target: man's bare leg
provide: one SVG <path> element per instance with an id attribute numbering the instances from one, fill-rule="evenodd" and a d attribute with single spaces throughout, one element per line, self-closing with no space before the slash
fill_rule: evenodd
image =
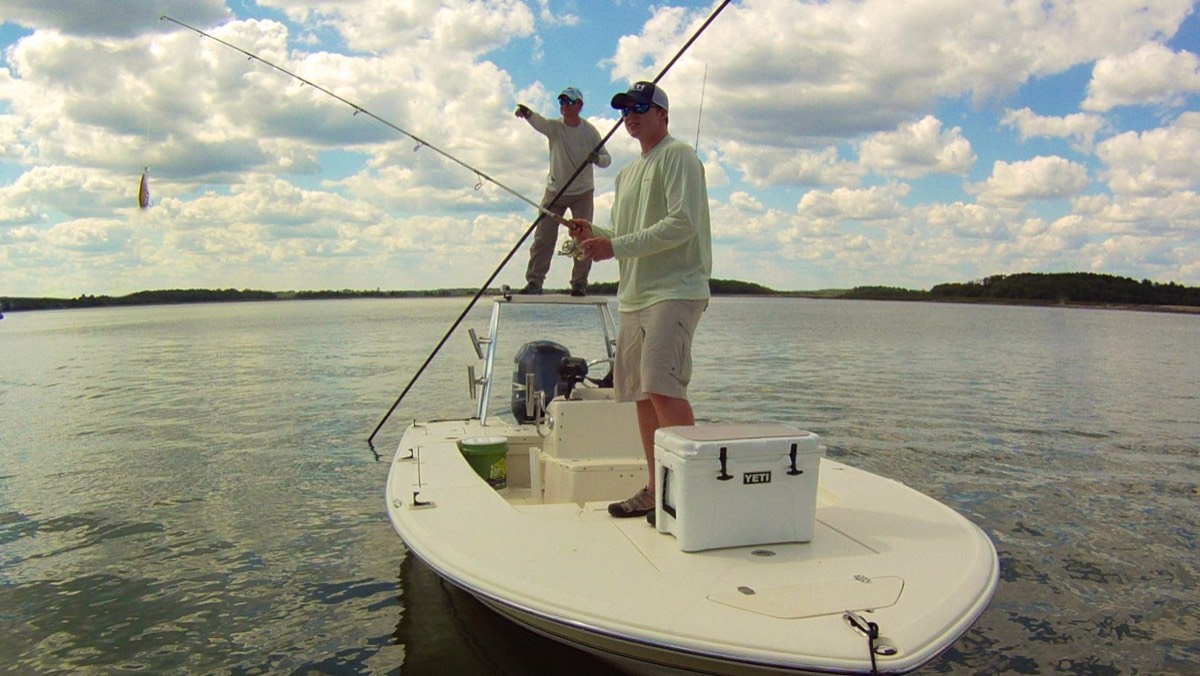
<path id="1" fill-rule="evenodd" d="M 647 462 L 649 480 L 646 486 L 652 491 L 656 490 L 654 464 L 654 435 L 656 430 L 662 427 L 695 425 L 693 410 L 688 400 L 650 393 L 649 399 L 636 401 L 640 435 Z"/>

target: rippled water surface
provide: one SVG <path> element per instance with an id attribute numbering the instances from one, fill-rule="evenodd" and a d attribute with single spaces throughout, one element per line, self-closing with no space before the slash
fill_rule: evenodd
<path id="1" fill-rule="evenodd" d="M 387 522 L 381 495 L 392 450 L 409 419 L 469 415 L 465 365 L 475 361 L 464 329 L 486 333 L 486 307 L 478 307 L 432 363 L 376 439 L 378 460 L 365 439 L 462 309 L 466 299 L 285 302 L 9 313 L 0 325 L 0 673 L 542 673 L 607 674 L 608 667 L 501 621 L 409 558 Z M 1197 536 L 1200 506 L 1200 316 L 1090 310 L 805 300 L 715 299 L 699 326 L 692 397 L 701 420 L 778 420 L 822 434 L 833 458 L 900 480 L 951 505 L 985 529 L 1001 554 L 1002 581 L 993 603 L 973 628 L 924 673 L 1194 673 L 1200 658 Z M 571 350 L 596 358 L 601 350 L 573 337 L 582 321 L 568 317 Z M 513 335 L 551 321 L 532 310 Z M 500 372 L 496 392 L 505 396 L 508 374 Z"/>

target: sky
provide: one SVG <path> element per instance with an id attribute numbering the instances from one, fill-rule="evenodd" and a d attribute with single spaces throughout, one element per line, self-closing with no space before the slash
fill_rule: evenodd
<path id="1" fill-rule="evenodd" d="M 569 85 L 583 90 L 585 116 L 608 140 L 613 166 L 596 170 L 596 222 L 607 225 L 616 172 L 639 153 L 608 102 L 633 81 L 654 79 L 720 4 L 712 1 L 555 0 L 6 0 L 0 7 L 0 296 L 122 295 L 148 289 L 223 288 L 274 290 L 479 288 L 499 268 L 494 284 L 523 285 L 530 240 L 513 250 L 536 217 L 548 167 L 546 140 L 512 113 L 518 102 L 555 118 L 557 93 Z M 713 233 L 713 277 L 756 282 L 782 291 L 878 285 L 917 289 L 1020 272 L 1092 272 L 1200 286 L 1200 16 L 1191 0 L 977 0 L 742 0 L 729 3 L 659 81 L 670 97 L 670 132 L 695 147 L 706 171 Z M 426 147 L 388 125 L 226 46 L 160 18 L 165 14 L 295 73 L 427 143 Z M 546 286 L 566 287 L 570 261 L 556 256 Z M 591 281 L 616 281 L 617 265 L 596 263 Z M 136 192 L 146 170 L 152 202 L 140 210 Z"/>

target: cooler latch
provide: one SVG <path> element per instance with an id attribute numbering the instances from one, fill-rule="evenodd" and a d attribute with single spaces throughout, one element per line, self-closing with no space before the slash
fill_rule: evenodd
<path id="1" fill-rule="evenodd" d="M 723 481 L 729 480 L 733 478 L 727 471 L 727 447 L 720 447 L 719 454 L 720 468 L 720 472 L 717 478 L 718 480 Z"/>
<path id="2" fill-rule="evenodd" d="M 787 474 L 791 476 L 801 475 L 804 471 L 797 468 L 797 458 L 798 446 L 796 443 L 792 443 L 790 447 L 790 451 L 789 455 L 790 459 L 790 468 Z"/>

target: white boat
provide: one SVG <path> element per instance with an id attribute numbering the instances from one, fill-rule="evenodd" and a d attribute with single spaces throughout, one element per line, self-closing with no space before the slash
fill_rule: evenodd
<path id="1" fill-rule="evenodd" d="M 723 545 L 706 537 L 764 517 L 770 508 L 738 501 L 700 519 L 668 518 L 669 505 L 659 504 L 657 528 L 641 518 L 614 519 L 607 512 L 607 503 L 630 496 L 646 482 L 646 467 L 632 404 L 614 402 L 611 389 L 580 378 L 581 361 L 574 357 L 551 399 L 543 363 L 518 363 L 514 374 L 512 415 L 488 411 L 499 355 L 518 353 L 500 349 L 501 315 L 521 306 L 598 311 L 603 339 L 591 370 L 607 369 L 615 347 L 615 323 L 605 298 L 519 297 L 495 298 L 487 336 L 470 335 L 483 366 L 481 377 L 470 373 L 472 395 L 481 390 L 474 416 L 465 419 L 416 422 L 405 432 L 391 466 L 386 489 L 388 516 L 409 550 L 445 579 L 520 626 L 594 654 L 632 673 L 772 674 L 787 673 L 907 673 L 931 661 L 964 633 L 986 608 L 998 583 L 999 565 L 993 544 L 978 527 L 945 505 L 899 483 L 820 456 L 810 458 L 814 472 L 808 536 L 775 538 L 809 540 Z M 676 479 L 674 502 L 706 502 L 705 486 Z M 671 428 L 699 439 L 721 437 L 722 428 Z M 760 421 L 750 421 L 748 438 L 763 428 Z M 551 346 L 549 352 L 556 368 L 562 352 Z M 784 490 L 781 475 L 771 490 Z"/>

